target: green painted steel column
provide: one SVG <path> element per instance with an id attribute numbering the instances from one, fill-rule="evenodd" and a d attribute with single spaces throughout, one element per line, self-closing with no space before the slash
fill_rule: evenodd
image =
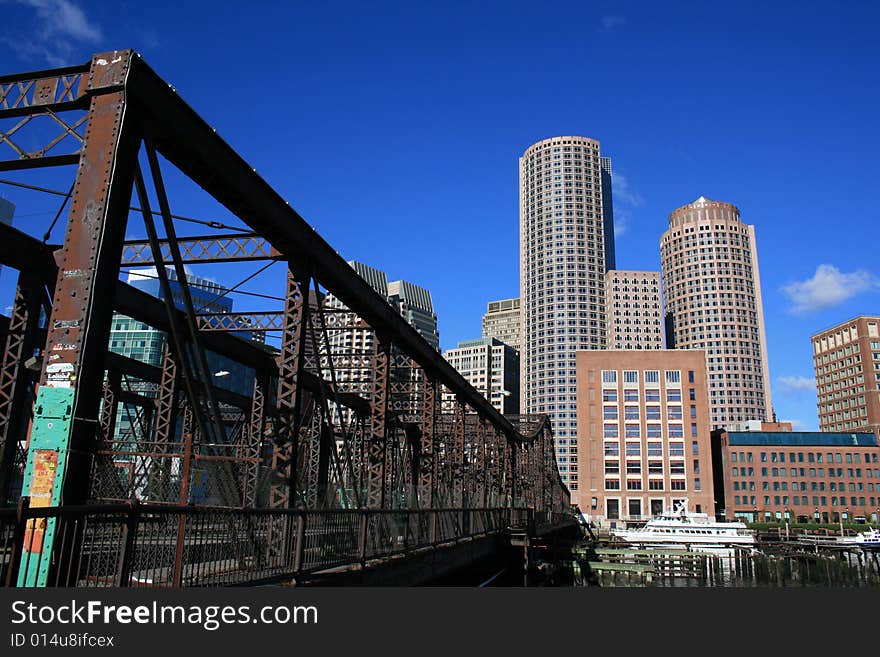
<path id="1" fill-rule="evenodd" d="M 130 66 L 140 61 L 132 51 L 114 51 L 95 55 L 78 92 L 90 97 L 86 138 L 82 146 L 62 249 L 56 255 L 59 268 L 47 330 L 47 339 L 31 431 L 22 496 L 30 497 L 30 509 L 84 503 L 88 500 L 89 480 L 100 429 L 100 412 L 104 367 L 116 286 L 140 138 L 127 113 L 126 86 Z M 63 545 L 56 545 L 57 519 L 30 519 L 26 532 L 18 578 L 19 586 L 75 585 L 78 572 L 72 567 L 79 555 L 82 524 L 73 532 L 65 532 Z"/>

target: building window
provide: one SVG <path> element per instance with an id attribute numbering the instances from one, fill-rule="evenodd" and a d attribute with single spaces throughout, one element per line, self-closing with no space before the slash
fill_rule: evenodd
<path id="1" fill-rule="evenodd" d="M 616 499 L 606 499 L 606 515 L 607 519 L 611 519 L 615 520 L 620 518 L 620 501 Z"/>
<path id="2" fill-rule="evenodd" d="M 666 370 L 666 384 L 677 384 L 681 382 L 681 374 L 679 370 Z"/>
<path id="3" fill-rule="evenodd" d="M 603 389 L 602 393 L 602 397 L 604 402 L 617 402 L 617 389 Z"/>
<path id="4" fill-rule="evenodd" d="M 624 384 L 638 384 L 638 371 L 624 371 Z"/>
<path id="5" fill-rule="evenodd" d="M 615 370 L 607 371 L 609 370 L 602 370 L 602 383 L 617 384 L 617 371 Z"/>

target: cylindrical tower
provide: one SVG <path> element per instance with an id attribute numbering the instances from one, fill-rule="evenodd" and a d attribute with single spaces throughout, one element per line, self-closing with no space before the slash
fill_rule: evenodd
<path id="1" fill-rule="evenodd" d="M 611 213 L 611 159 L 601 157 L 599 141 L 577 136 L 561 136 L 543 140 L 530 146 L 519 160 L 520 184 L 520 275 L 523 341 L 521 364 L 522 407 L 526 413 L 545 413 L 550 416 L 554 431 L 560 473 L 572 492 L 572 501 L 577 502 L 576 350 L 605 348 L 605 304 L 604 277 L 613 257 L 613 219 Z"/>
<path id="2" fill-rule="evenodd" d="M 669 228 L 662 236 L 660 242 L 664 304 L 668 347 L 678 349 L 701 349 L 706 351 L 711 415 L 713 429 L 748 420 L 772 421 L 772 411 L 765 331 L 754 226 L 742 224 L 738 208 L 732 204 L 701 198 L 674 211 L 669 215 Z"/>

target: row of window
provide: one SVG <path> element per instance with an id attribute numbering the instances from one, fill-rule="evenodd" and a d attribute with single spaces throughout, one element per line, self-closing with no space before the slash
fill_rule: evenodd
<path id="1" fill-rule="evenodd" d="M 640 424 L 624 424 L 624 437 L 628 439 L 638 439 L 642 437 Z M 684 432 L 683 425 L 679 424 L 668 424 L 666 433 L 668 438 L 673 439 L 679 439 L 684 438 Z M 619 424 L 603 424 L 603 437 L 606 439 L 616 439 L 620 437 Z M 650 438 L 663 438 L 662 424 L 647 424 L 645 437 Z M 698 437 L 698 425 L 695 423 L 691 423 L 691 437 Z"/>
<path id="2" fill-rule="evenodd" d="M 773 496 L 773 504 L 777 506 L 785 505 L 800 506 L 827 506 L 827 496 L 790 496 Z M 852 496 L 831 496 L 831 506 L 850 507 L 848 506 L 875 507 L 880 499 L 876 497 Z M 734 504 L 749 504 L 753 505 L 757 504 L 755 496 L 734 496 Z M 767 506 L 771 505 L 771 496 L 763 496 L 763 504 Z"/>
<path id="3" fill-rule="evenodd" d="M 801 463 L 805 462 L 812 463 L 834 462 L 839 463 L 843 462 L 843 455 L 839 452 L 788 452 L 788 462 L 792 463 L 796 462 Z M 731 451 L 731 462 L 753 462 L 753 452 Z M 862 454 L 859 452 L 845 452 L 845 463 L 862 463 Z M 786 461 L 785 452 L 769 452 L 770 463 L 783 463 Z M 864 463 L 878 463 L 878 454 L 875 450 L 864 454 Z M 768 462 L 768 456 L 767 452 L 760 452 L 760 462 Z"/>
<path id="4" fill-rule="evenodd" d="M 648 457 L 663 457 L 663 442 L 648 442 L 646 445 L 646 453 Z M 683 442 L 669 442 L 668 447 L 670 457 L 683 457 L 685 454 L 685 446 Z M 612 442 L 604 441 L 604 456 L 609 457 L 619 456 L 620 452 L 620 444 L 617 442 Z M 641 443 L 635 442 L 630 443 L 625 443 L 625 448 L 627 456 L 640 456 L 642 447 Z M 692 455 L 696 456 L 699 455 L 699 446 L 697 441 L 692 441 Z"/>
<path id="5" fill-rule="evenodd" d="M 644 389 L 644 401 L 648 403 L 654 402 L 659 403 L 661 400 L 660 389 Z M 616 388 L 602 388 L 602 398 L 603 402 L 612 402 L 616 403 L 618 400 L 618 392 Z M 640 402 L 640 394 L 638 389 L 623 389 L 623 402 Z M 680 388 L 671 388 L 666 390 L 666 402 L 682 402 L 682 392 Z M 689 399 L 695 402 L 695 389 L 691 388 L 689 391 Z"/>
<path id="6" fill-rule="evenodd" d="M 676 491 L 683 491 L 687 490 L 686 479 L 672 479 L 669 483 L 669 490 Z M 663 479 L 649 479 L 647 490 L 656 491 L 661 491 L 665 490 L 665 483 Z M 643 490 L 643 483 L 641 479 L 630 479 L 626 481 L 626 490 L 635 491 Z M 606 479 L 604 489 L 610 491 L 621 490 L 621 483 L 619 479 Z M 701 487 L 700 479 L 694 479 L 694 486 L 695 490 L 699 491 Z"/>
<path id="7" fill-rule="evenodd" d="M 806 477 L 808 471 L 810 477 L 825 477 L 825 468 L 795 468 L 790 468 L 792 477 Z M 789 476 L 787 473 L 788 469 L 784 467 L 779 468 L 775 467 L 773 468 L 761 467 L 761 477 L 785 477 Z M 754 467 L 732 467 L 732 476 L 747 477 L 745 476 L 754 477 Z M 847 476 L 851 478 L 862 478 L 862 468 L 847 468 Z M 880 478 L 880 468 L 865 468 L 865 478 L 872 478 L 872 472 L 874 478 Z M 843 468 L 836 468 L 832 467 L 828 469 L 828 477 L 843 477 L 844 473 Z"/>
<path id="8" fill-rule="evenodd" d="M 865 484 L 861 482 L 856 483 L 850 482 L 847 488 L 845 482 L 830 482 L 827 489 L 833 492 L 843 492 L 848 490 L 851 492 L 862 491 L 875 492 L 875 484 L 871 483 Z M 734 481 L 733 490 L 756 490 L 755 481 L 743 482 Z M 801 482 L 793 481 L 791 484 L 791 491 L 808 491 L 807 482 Z M 789 491 L 788 482 L 784 481 L 781 482 L 775 481 L 772 486 L 772 490 L 777 491 Z M 812 481 L 809 490 L 816 491 L 826 491 L 826 482 L 822 481 L 820 482 Z M 770 482 L 764 481 L 760 490 L 767 491 L 771 490 Z"/>
<path id="9" fill-rule="evenodd" d="M 622 378 L 624 384 L 639 384 L 639 370 L 624 370 Z M 660 370 L 647 370 L 643 372 L 645 384 L 659 384 L 660 380 Z M 618 371 L 614 370 L 602 370 L 602 384 L 616 384 L 618 380 Z M 681 382 L 681 370 L 665 370 L 665 379 L 667 384 L 676 384 Z M 690 383 L 694 383 L 695 377 L 694 371 L 688 371 L 688 379 Z"/>
<path id="10" fill-rule="evenodd" d="M 641 407 L 637 406 L 624 406 L 624 420 L 639 420 L 641 417 Z M 661 406 L 646 406 L 644 409 L 644 416 L 646 420 L 661 420 Z M 683 410 L 681 406 L 668 406 L 666 409 L 666 416 L 667 420 L 683 420 Z M 603 420 L 619 420 L 619 410 L 617 406 L 603 406 Z M 695 405 L 691 405 L 689 409 L 689 414 L 691 419 L 697 419 L 697 410 Z"/>

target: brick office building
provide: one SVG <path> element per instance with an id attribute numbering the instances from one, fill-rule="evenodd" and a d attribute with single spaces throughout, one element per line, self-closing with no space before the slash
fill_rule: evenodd
<path id="1" fill-rule="evenodd" d="M 619 350 L 615 351 L 578 351 L 577 356 L 577 412 L 579 443 L 578 449 L 581 510 L 600 526 L 618 527 L 635 522 L 642 522 L 687 497 L 690 510 L 712 514 L 714 509 L 710 446 L 710 431 L 705 352 L 690 350 Z"/>
<path id="2" fill-rule="evenodd" d="M 771 520 L 813 521 L 834 522 L 862 517 L 876 523 L 880 510 L 880 450 L 874 433 L 790 432 L 752 431 L 740 432 L 719 430 L 712 433 L 713 473 L 718 514 L 730 519 Z"/>
<path id="3" fill-rule="evenodd" d="M 814 335 L 812 339 L 817 390 L 819 428 L 823 431 L 873 431 L 880 440 L 880 316 L 860 316 Z"/>

